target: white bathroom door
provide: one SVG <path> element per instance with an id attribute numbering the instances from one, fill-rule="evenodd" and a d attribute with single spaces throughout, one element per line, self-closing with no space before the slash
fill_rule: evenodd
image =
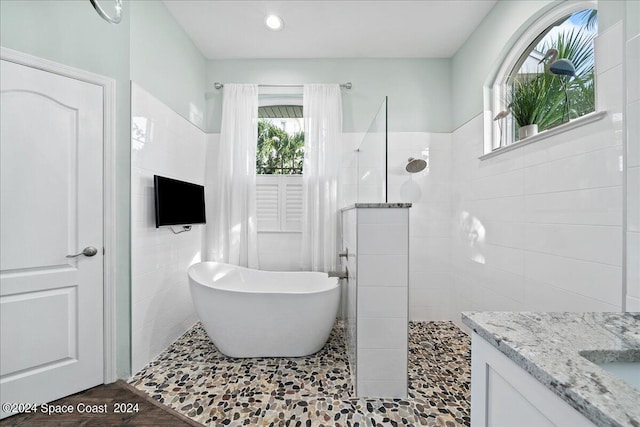
<path id="1" fill-rule="evenodd" d="M 38 69 L 2 60 L 0 74 L 0 394 L 2 403 L 44 403 L 103 383 L 103 89 L 99 86 Z M 10 415 L 2 405 L 2 418 Z M 68 258 L 83 251 L 87 254 Z"/>

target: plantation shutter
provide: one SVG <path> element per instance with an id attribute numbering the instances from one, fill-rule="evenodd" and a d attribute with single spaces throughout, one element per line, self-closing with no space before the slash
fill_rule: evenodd
<path id="1" fill-rule="evenodd" d="M 279 211 L 279 184 L 276 176 L 264 176 L 258 175 L 256 189 L 256 204 L 258 224 L 258 231 L 278 231 L 280 226 Z"/>
<path id="2" fill-rule="evenodd" d="M 258 225 L 258 231 L 271 232 L 300 232 L 302 223 L 303 200 L 302 195 L 302 176 L 298 175 L 258 175 L 256 182 L 256 194 Z"/>
<path id="3" fill-rule="evenodd" d="M 281 230 L 286 231 L 301 231 L 302 223 L 303 199 L 302 194 L 303 188 L 302 181 L 302 177 L 297 176 L 291 177 L 283 176 L 283 178 L 290 178 L 288 179 L 283 179 L 282 188 L 283 188 L 282 195 L 283 214 L 281 217 Z"/>

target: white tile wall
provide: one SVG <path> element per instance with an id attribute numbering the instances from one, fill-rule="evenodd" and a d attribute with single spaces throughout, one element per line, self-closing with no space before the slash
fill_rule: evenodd
<path id="1" fill-rule="evenodd" d="M 436 320 L 445 318 L 448 314 L 450 278 L 449 253 L 451 228 L 451 134 L 438 134 L 423 132 L 390 132 L 388 136 L 388 177 L 389 181 L 388 196 L 390 202 L 413 202 L 410 212 L 410 235 L 409 244 L 411 256 L 409 267 L 409 297 L 412 320 Z M 342 206 L 353 204 L 357 199 L 358 186 L 357 173 L 357 156 L 353 151 L 363 139 L 364 133 L 347 133 L 343 135 L 342 170 L 340 181 Z M 423 158 L 428 161 L 428 166 L 422 173 L 410 174 L 404 170 L 408 157 Z M 375 284 L 385 277 L 380 275 L 386 273 L 374 267 L 369 276 Z M 361 196 L 366 198 L 367 187 L 360 185 Z M 380 260 L 370 257 L 363 262 L 375 264 Z M 375 159 L 367 159 L 376 165 L 382 164 Z M 426 294 L 431 294 L 429 300 L 422 297 Z M 365 272 L 365 282 L 370 281 Z"/>
<path id="2" fill-rule="evenodd" d="M 358 374 L 356 378 L 357 395 L 363 397 L 405 397 L 407 392 L 408 301 L 409 241 L 408 233 L 409 209 L 377 209 L 365 208 L 357 210 L 357 322 L 357 358 Z"/>
<path id="3" fill-rule="evenodd" d="M 621 21 L 616 24 L 611 26 L 599 34 L 596 38 L 594 47 L 596 62 L 598 65 L 598 72 L 604 72 L 612 68 L 621 64 L 623 57 L 623 43 L 621 42 L 623 39 L 623 25 Z"/>
<path id="4" fill-rule="evenodd" d="M 348 354 L 357 397 L 407 397 L 408 323 L 408 227 L 409 209 L 359 208 L 342 210 L 342 250 L 348 248 L 349 256 L 343 263 L 349 270 L 349 280 L 345 283 L 348 288 L 343 294 L 345 310 Z"/>
<path id="5" fill-rule="evenodd" d="M 360 302 L 359 311 L 359 315 L 364 317 L 373 318 L 390 317 L 399 318 L 405 315 L 407 311 L 408 291 L 407 287 L 393 286 L 366 286 L 358 289 L 358 297 Z"/>
<path id="6" fill-rule="evenodd" d="M 205 164 L 206 138 L 204 133 L 164 105 L 136 84 L 132 84 L 132 122 L 138 127 L 132 134 L 132 186 L 131 190 L 132 256 L 132 372 L 138 371 L 191 326 L 197 320 L 189 293 L 186 270 L 189 265 L 201 259 L 203 225 L 197 225 L 189 232 L 175 235 L 166 227 L 155 229 L 153 189 L 153 175 L 157 174 L 200 184 L 205 183 Z"/>
<path id="7" fill-rule="evenodd" d="M 302 234 L 298 232 L 282 233 L 258 232 L 258 252 L 260 267 L 261 270 L 279 271 L 296 271 L 300 270 L 300 258 L 302 239 Z"/>
<path id="8" fill-rule="evenodd" d="M 640 135 L 640 100 L 627 103 L 627 129 L 628 135 L 627 139 L 628 143 L 627 152 L 627 166 L 631 168 L 640 166 L 640 145 L 638 142 L 638 135 Z M 640 49 L 640 35 L 637 38 L 638 49 Z"/>
<path id="9" fill-rule="evenodd" d="M 626 41 L 626 58 L 627 76 L 628 78 L 626 86 L 627 90 L 627 103 L 635 102 L 640 100 L 640 79 L 636 76 L 640 76 L 640 34 L 635 34 Z M 632 15 L 627 17 L 631 19 Z"/>
<path id="10" fill-rule="evenodd" d="M 448 317 L 451 278 L 450 274 L 451 194 L 451 148 L 451 134 L 443 134 L 420 132 L 390 132 L 389 137 L 388 169 L 389 179 L 388 197 L 390 202 L 412 202 L 412 207 L 409 211 L 410 216 L 409 261 L 409 316 L 411 320 L 440 320 Z M 409 157 L 426 159 L 428 167 L 420 173 L 410 174 L 406 172 L 405 165 Z"/>
<path id="11" fill-rule="evenodd" d="M 341 296 L 342 316 L 344 320 L 347 353 L 350 367 L 350 372 L 352 384 L 357 384 L 356 380 L 358 372 L 357 363 L 357 332 L 356 328 L 357 310 L 357 299 L 360 295 L 357 288 L 358 272 L 357 254 L 358 250 L 357 243 L 357 213 L 355 209 L 349 209 L 341 212 L 342 224 L 342 243 L 341 250 L 349 253 L 348 258 L 341 258 L 341 262 L 342 268 L 347 268 L 349 273 L 348 280 L 342 282 L 342 292 Z M 375 307 L 374 313 L 381 311 L 379 307 Z M 368 305 L 368 309 L 373 309 L 373 306 Z"/>
<path id="12" fill-rule="evenodd" d="M 626 73 L 626 145 L 627 149 L 626 204 L 627 221 L 626 240 L 626 311 L 640 311 L 640 19 L 637 2 L 627 2 L 626 25 L 627 32 L 624 45 Z"/>
<path id="13" fill-rule="evenodd" d="M 616 27 L 598 36 L 597 103 L 609 112 L 605 119 L 484 161 L 477 160 L 482 150 L 483 121 L 481 114 L 454 132 L 451 165 L 452 189 L 451 278 L 451 303 L 445 317 L 460 323 L 459 312 L 467 310 L 599 311 L 620 311 L 622 304 L 622 200 L 623 194 L 622 155 L 622 55 L 619 49 L 606 50 L 604 46 L 613 46 L 622 33 L 622 27 Z"/>
<path id="14" fill-rule="evenodd" d="M 395 397 L 382 394 L 378 391 L 373 393 L 361 390 L 361 381 L 377 381 L 381 380 L 392 381 L 398 381 L 404 377 L 405 381 L 408 374 L 406 363 L 399 363 L 400 360 L 406 360 L 407 349 L 393 349 L 377 348 L 371 349 L 358 347 L 358 396 L 365 397 Z M 406 387 L 402 396 L 406 396 Z M 408 327 L 405 323 L 404 328 Z"/>
<path id="15" fill-rule="evenodd" d="M 395 253 L 387 255 L 378 253 L 374 255 L 369 254 L 365 255 L 358 253 L 358 279 L 359 287 L 376 286 L 384 286 L 388 287 L 393 286 L 405 286 L 408 280 L 407 253 L 403 254 L 399 254 Z M 364 244 L 361 240 L 361 235 L 359 232 L 358 239 L 358 248 L 360 251 Z"/>

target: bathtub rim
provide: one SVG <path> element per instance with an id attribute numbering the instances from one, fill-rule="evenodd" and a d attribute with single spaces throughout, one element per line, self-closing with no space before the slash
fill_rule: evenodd
<path id="1" fill-rule="evenodd" d="M 189 279 L 190 285 L 196 284 L 202 286 L 221 292 L 226 292 L 232 294 L 253 294 L 260 295 L 264 294 L 283 295 L 316 295 L 331 292 L 340 288 L 340 280 L 337 278 L 331 278 L 327 276 L 326 280 L 331 281 L 331 279 L 335 279 L 331 286 L 325 289 L 318 290 L 300 291 L 265 290 L 229 289 L 222 288 L 214 286 L 212 282 L 204 283 L 192 276 L 191 272 L 200 264 L 217 264 L 225 266 L 229 266 L 238 269 L 253 271 L 257 271 L 263 274 L 283 274 L 310 273 L 318 275 L 325 275 L 328 273 L 308 271 L 272 271 L 253 269 L 236 265 L 213 261 L 202 261 L 191 265 L 187 270 L 187 274 Z"/>

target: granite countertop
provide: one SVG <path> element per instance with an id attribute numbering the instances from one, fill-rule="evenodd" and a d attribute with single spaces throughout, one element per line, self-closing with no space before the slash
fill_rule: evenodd
<path id="1" fill-rule="evenodd" d="M 410 203 L 356 203 L 343 208 L 340 210 L 347 210 L 357 208 L 409 208 L 413 205 Z"/>
<path id="2" fill-rule="evenodd" d="M 640 362 L 640 313 L 544 313 L 522 312 L 468 312 L 462 314 L 462 322 L 495 347 L 598 426 L 640 426 L 640 391 L 621 379 L 607 372 L 588 360 L 584 356 L 595 362 Z"/>

